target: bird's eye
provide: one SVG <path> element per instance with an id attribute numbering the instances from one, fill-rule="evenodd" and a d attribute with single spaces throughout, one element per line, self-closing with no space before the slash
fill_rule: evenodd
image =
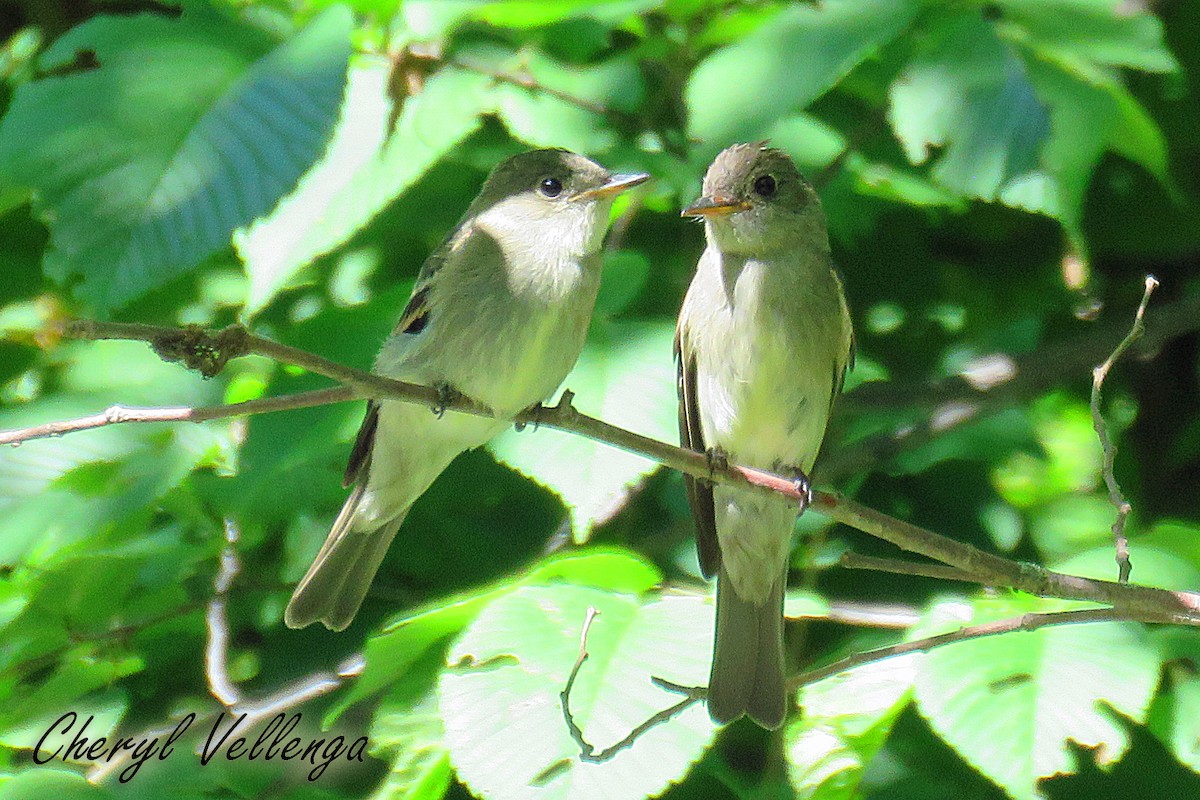
<path id="1" fill-rule="evenodd" d="M 554 198 L 560 195 L 563 189 L 561 181 L 553 177 L 546 177 L 539 183 L 539 190 L 544 197 Z"/>
<path id="2" fill-rule="evenodd" d="M 770 175 L 761 175 L 755 181 L 753 187 L 755 193 L 764 198 L 769 198 L 775 194 L 777 187 L 775 179 Z"/>

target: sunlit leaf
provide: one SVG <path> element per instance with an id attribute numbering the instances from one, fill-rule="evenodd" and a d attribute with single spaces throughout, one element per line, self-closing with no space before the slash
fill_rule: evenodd
<path id="1" fill-rule="evenodd" d="M 282 200 L 274 212 L 239 232 L 234 240 L 251 280 L 247 311 L 258 312 L 303 266 L 345 242 L 480 124 L 479 116 L 492 106 L 488 77 L 446 68 L 429 77 L 419 94 L 407 98 L 393 122 L 394 105 L 389 93 L 392 63 L 381 57 L 361 57 L 351 71 L 341 116 L 324 158 L 302 178 L 295 191 Z"/>
<path id="2" fill-rule="evenodd" d="M 1038 798 L 1038 779 L 1077 770 L 1069 741 L 1091 749 L 1098 765 L 1110 765 L 1122 757 L 1129 745 L 1129 731 L 1104 705 L 1137 722 L 1143 721 L 1158 680 L 1161 656 L 1150 644 L 1144 628 L 1131 622 L 1060 626 L 975 639 L 940 647 L 927 654 L 919 667 L 916 685 L 917 706 L 936 732 L 976 768 L 1019 800 Z M 1030 597 L 980 598 L 971 603 L 949 602 L 933 607 L 921 632 L 925 635 L 1037 611 L 1057 611 L 1080 607 L 1061 601 L 1041 601 Z"/>
<path id="3" fill-rule="evenodd" d="M 800 692 L 799 700 L 803 713 L 788 726 L 786 751 L 790 778 L 800 797 L 816 800 L 847 800 L 860 796 L 858 786 L 867 765 L 884 744 L 896 717 L 907 706 L 916 672 L 915 656 L 904 656 L 868 664 L 804 687 Z"/>
<path id="4" fill-rule="evenodd" d="M 661 579 L 661 574 L 647 562 L 621 551 L 591 550 L 548 558 L 527 572 L 478 590 L 435 602 L 395 620 L 366 642 L 366 667 L 362 676 L 326 719 L 327 723 L 355 702 L 376 692 L 396 681 L 430 648 L 462 630 L 490 603 L 520 587 L 560 581 L 617 591 L 637 593 L 647 590 Z"/>
<path id="5" fill-rule="evenodd" d="M 710 602 L 695 596 L 666 596 L 644 602 L 638 598 L 576 586 L 524 587 L 492 603 L 451 647 L 439 685 L 440 707 L 446 728 L 445 740 L 459 778 L 476 793 L 494 798 L 578 797 L 639 798 L 656 794 L 681 777 L 712 739 L 715 730 L 702 704 L 696 703 L 668 722 L 652 728 L 610 761 L 598 764 L 581 762 L 558 701 L 578 651 L 580 632 L 589 607 L 599 611 L 589 630 L 587 659 L 571 691 L 571 710 L 585 740 L 599 749 L 614 745 L 645 720 L 681 699 L 650 682 L 656 676 L 688 687 L 705 683 L 711 649 L 705 645 L 714 617 Z"/>

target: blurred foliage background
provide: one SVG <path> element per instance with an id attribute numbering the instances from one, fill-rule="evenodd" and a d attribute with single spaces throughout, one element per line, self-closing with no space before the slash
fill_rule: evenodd
<path id="1" fill-rule="evenodd" d="M 675 442 L 671 328 L 703 241 L 700 228 L 678 218 L 712 156 L 729 143 L 768 138 L 818 182 L 858 329 L 858 363 L 827 440 L 817 479 L 879 509 L 991 550 L 1078 574 L 1114 578 L 1109 505 L 1087 402 L 1092 371 L 1129 327 L 1147 272 L 1160 278 L 1143 344 L 1113 372 L 1103 406 L 1120 447 L 1116 473 L 1130 499 L 1134 582 L 1200 589 L 1200 94 L 1200 4 L 1186 0 L 758 0 L 511 0 L 182 0 L 0 2 L 0 428 L 11 428 L 96 412 L 112 404 L 202 406 L 326 386 L 315 376 L 249 357 L 207 382 L 134 343 L 53 342 L 38 334 L 68 316 L 218 327 L 231 323 L 363 368 L 401 310 L 417 271 L 501 157 L 536 145 L 573 148 L 614 169 L 650 171 L 657 181 L 618 204 L 588 350 L 567 383 L 582 411 Z M 1200 641 L 1191 630 L 1109 623 L 1007 635 L 879 663 L 803 689 L 789 726 L 772 736 L 745 722 L 717 732 L 700 706 L 652 730 L 607 764 L 581 763 L 557 706 L 588 605 L 600 609 L 572 703 L 587 738 L 602 748 L 675 699 L 647 679 L 705 682 L 713 613 L 697 571 L 681 478 L 642 459 L 548 430 L 513 432 L 455 462 L 411 513 L 354 625 L 343 634 L 283 628 L 282 608 L 344 499 L 339 477 L 362 411 L 356 403 L 197 425 L 111 427 L 0 451 L 0 797 L 625 798 L 1060 798 L 1200 796 Z M 363 651 L 363 676 L 300 708 L 303 736 L 371 736 L 365 763 L 339 761 L 313 782 L 295 761 L 198 760 L 202 724 L 170 759 L 147 762 L 131 780 L 84 781 L 91 764 L 34 763 L 32 745 L 67 710 L 95 717 L 88 734 L 134 736 L 218 708 L 205 686 L 206 616 L 228 524 L 237 529 L 241 573 L 228 596 L 230 676 L 248 698 L 267 696 Z M 967 623 L 1071 606 L 932 580 L 839 569 L 843 551 L 896 556 L 882 544 L 809 513 L 798 524 L 788 634 L 795 669 Z"/>

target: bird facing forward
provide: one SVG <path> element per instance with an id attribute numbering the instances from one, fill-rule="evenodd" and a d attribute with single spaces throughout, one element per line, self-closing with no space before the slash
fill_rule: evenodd
<path id="1" fill-rule="evenodd" d="M 809 472 L 818 454 L 834 400 L 853 358 L 853 332 L 841 281 L 831 260 L 825 220 L 817 194 L 785 153 L 759 144 L 736 144 L 718 155 L 704 176 L 703 195 L 682 214 L 704 219 L 706 246 L 680 312 L 676 341 L 682 445 L 748 466 L 791 474 L 807 494 Z M 788 710 L 784 679 L 783 602 L 797 505 L 787 499 L 688 479 L 688 495 L 696 526 L 699 561 L 705 577 L 717 576 L 715 644 L 708 693 L 709 713 L 716 722 L 727 723 L 745 714 L 766 729 L 779 728 Z"/>
<path id="2" fill-rule="evenodd" d="M 548 398 L 569 372 L 581 351 L 598 290 L 602 245 L 612 201 L 622 191 L 647 179 L 646 175 L 615 175 L 585 157 L 563 150 L 537 150 L 516 155 L 496 165 L 456 228 L 424 263 L 402 317 L 375 361 L 377 374 L 456 392 L 492 408 L 495 418 L 456 413 L 434 414 L 426 407 L 388 399 L 370 401 L 344 476 L 354 487 L 315 560 L 293 594 L 285 612 L 285 624 L 296 629 L 319 620 L 332 630 L 343 630 L 354 618 L 389 546 L 414 502 L 459 453 L 483 444 L 504 429 L 514 415 Z"/>

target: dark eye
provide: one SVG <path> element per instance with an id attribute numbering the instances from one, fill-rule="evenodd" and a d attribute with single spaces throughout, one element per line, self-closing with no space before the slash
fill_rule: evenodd
<path id="1" fill-rule="evenodd" d="M 769 198 L 775 194 L 777 187 L 775 179 L 770 175 L 762 175 L 755 180 L 753 188 L 755 193 L 765 198 Z"/>
<path id="2" fill-rule="evenodd" d="M 563 189 L 561 181 L 553 177 L 547 177 L 542 180 L 539 185 L 539 190 L 545 197 L 552 198 L 559 196 Z"/>

